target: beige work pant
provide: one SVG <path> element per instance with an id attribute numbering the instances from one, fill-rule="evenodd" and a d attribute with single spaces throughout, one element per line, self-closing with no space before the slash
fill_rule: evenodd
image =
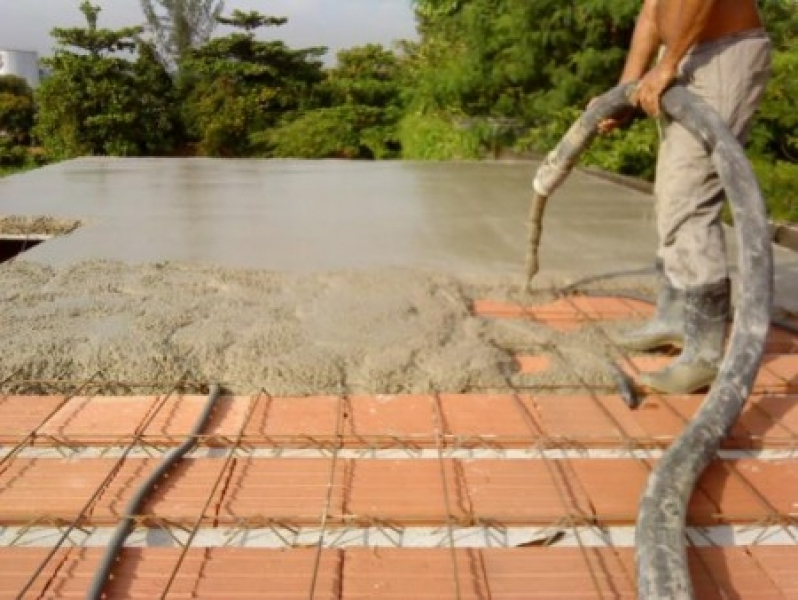
<path id="1" fill-rule="evenodd" d="M 659 239 L 658 256 L 672 285 L 680 289 L 719 282 L 728 276 L 725 241 L 722 223 L 722 209 L 725 198 L 717 173 L 703 145 L 680 124 L 664 120 L 661 124 L 661 136 L 655 184 L 657 226 Z M 771 43 L 763 30 L 751 30 L 697 45 L 684 59 L 680 68 L 679 82 L 714 108 L 727 123 L 733 134 L 744 144 L 747 140 L 754 113 L 762 97 L 770 75 Z"/>

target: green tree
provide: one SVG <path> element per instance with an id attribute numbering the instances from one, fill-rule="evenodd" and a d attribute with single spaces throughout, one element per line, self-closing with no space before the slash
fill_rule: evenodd
<path id="1" fill-rule="evenodd" d="M 0 167 L 19 167 L 27 161 L 31 129 L 33 125 L 34 113 L 33 92 L 24 79 L 11 75 L 0 76 Z"/>
<path id="2" fill-rule="evenodd" d="M 207 43 L 218 23 L 218 19 L 224 8 L 224 0 L 140 0 L 149 30 L 154 36 L 159 54 L 165 64 L 171 67 L 177 66 L 190 50 Z"/>
<path id="3" fill-rule="evenodd" d="M 227 36 L 213 39 L 203 46 L 189 52 L 183 66 L 187 75 L 183 84 L 185 121 L 191 135 L 199 144 L 199 152 L 213 156 L 248 156 L 264 152 L 259 143 L 264 138 L 264 132 L 277 124 L 285 114 L 312 104 L 315 85 L 323 78 L 321 58 L 325 48 L 290 49 L 282 41 L 263 41 L 256 39 L 255 32 L 261 28 L 283 25 L 287 20 L 256 13 L 235 10 L 231 16 L 218 21 L 237 30 Z"/>
<path id="4" fill-rule="evenodd" d="M 22 78 L 11 75 L 2 75 L 0 79 L 0 137 L 16 145 L 27 145 L 30 140 L 30 135 L 34 119 L 34 108 L 33 93 L 26 81 Z"/>
<path id="5" fill-rule="evenodd" d="M 522 125 L 529 127 L 548 127 L 552 118 L 576 105 L 583 105 L 591 96 L 606 90 L 614 84 L 621 70 L 636 16 L 640 6 L 639 0 L 588 0 L 578 3 L 564 3 L 554 0 L 419 0 L 415 2 L 420 41 L 407 46 L 414 83 L 410 111 L 417 123 L 422 124 L 425 114 L 440 124 L 448 119 L 455 128 L 458 122 L 481 123 L 482 132 L 490 132 L 495 123 L 510 123 L 503 133 L 512 133 Z M 490 146 L 491 132 L 483 143 Z"/>
<path id="6" fill-rule="evenodd" d="M 317 87 L 316 97 L 324 106 L 287 115 L 281 127 L 267 133 L 266 138 L 271 146 L 273 155 L 309 158 L 393 158 L 399 155 L 399 147 L 397 127 L 404 111 L 402 91 L 402 65 L 396 54 L 380 45 L 371 44 L 338 52 L 336 66 L 326 72 L 326 79 Z"/>
<path id="7" fill-rule="evenodd" d="M 58 45 L 53 57 L 43 61 L 52 70 L 37 92 L 38 111 L 35 134 L 50 155 L 55 158 L 66 158 L 84 155 L 136 155 L 166 152 L 172 147 L 173 139 L 171 86 L 162 66 L 155 60 L 153 50 L 136 39 L 142 28 L 133 27 L 111 30 L 97 27 L 100 8 L 86 0 L 79 6 L 87 21 L 86 28 L 55 28 L 52 33 Z M 129 54 L 138 51 L 137 60 L 129 60 Z"/>

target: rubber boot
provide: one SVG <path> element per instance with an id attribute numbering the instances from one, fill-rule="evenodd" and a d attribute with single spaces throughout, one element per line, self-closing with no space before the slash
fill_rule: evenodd
<path id="1" fill-rule="evenodd" d="M 664 274 L 662 264 L 658 261 L 657 266 L 659 288 L 656 312 L 653 318 L 640 327 L 631 331 L 609 334 L 612 341 L 621 348 L 633 351 L 648 351 L 669 345 L 681 347 L 684 339 L 684 292 L 675 288 Z"/>
<path id="2" fill-rule="evenodd" d="M 640 378 L 641 383 L 648 387 L 661 392 L 676 394 L 690 394 L 708 386 L 715 380 L 723 357 L 725 338 L 730 308 L 730 283 L 727 278 L 718 283 L 688 289 L 685 293 L 685 340 L 682 352 L 673 363 L 661 371 L 642 374 Z"/>

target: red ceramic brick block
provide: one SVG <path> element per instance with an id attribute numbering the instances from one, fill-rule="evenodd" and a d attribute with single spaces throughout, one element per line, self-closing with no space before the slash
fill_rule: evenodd
<path id="1" fill-rule="evenodd" d="M 691 548 L 689 558 L 690 572 L 696 598 L 718 600 L 724 600 L 730 598 L 743 598 L 775 600 L 784 597 L 777 586 L 744 548 L 699 548 Z"/>
<path id="2" fill-rule="evenodd" d="M 798 392 L 798 354 L 780 354 L 778 355 L 766 355 L 762 360 L 762 370 L 780 380 L 788 393 Z"/>
<path id="3" fill-rule="evenodd" d="M 481 551 L 492 600 L 517 600 L 523 598 L 544 600 L 562 598 L 589 600 L 596 598 L 636 598 L 633 569 L 629 569 L 613 548 L 585 548 L 583 552 L 579 548 L 531 547 L 512 549 L 485 549 Z"/>
<path id="4" fill-rule="evenodd" d="M 70 523 L 77 518 L 87 506 L 90 510 L 92 496 L 111 473 L 116 461 L 108 459 L 75 460 L 59 459 L 35 459 L 15 458 L 10 464 L 0 480 L 0 522 L 10 524 L 23 524 L 42 519 L 44 524 L 50 524 L 48 519 L 59 519 Z"/>
<path id="5" fill-rule="evenodd" d="M 310 598 L 322 600 L 338 600 L 341 587 L 342 553 L 336 550 L 324 550 L 318 554 L 315 548 L 287 549 L 283 550 L 240 548 L 215 548 L 208 551 L 200 579 L 197 583 L 196 598 L 246 599 L 264 598 L 274 600 L 304 600 Z"/>
<path id="6" fill-rule="evenodd" d="M 798 442 L 798 396 L 764 394 L 752 396 L 745 405 L 738 420 L 739 426 L 745 429 L 754 442 L 754 447 L 795 447 Z"/>
<path id="7" fill-rule="evenodd" d="M 798 353 L 798 335 L 776 326 L 772 326 L 767 336 L 765 352 L 769 354 L 793 354 Z"/>
<path id="8" fill-rule="evenodd" d="M 189 552 L 178 569 L 179 549 L 145 548 L 126 548 L 120 554 L 112 572 L 112 576 L 104 589 L 106 597 L 140 599 L 160 597 L 169 585 L 167 598 L 185 599 L 194 598 L 194 593 L 200 580 L 203 563 L 203 551 Z M 100 562 L 103 548 L 74 548 L 50 585 L 48 598 L 69 599 L 85 598 Z M 175 576 L 170 586 L 168 580 Z"/>
<path id="9" fill-rule="evenodd" d="M 533 415 L 523 403 L 520 396 L 506 395 L 471 395 L 441 395 L 439 399 L 446 433 L 453 438 L 450 442 L 468 444 L 468 439 L 483 438 L 489 444 L 505 447 L 534 444 L 539 437 L 540 428 Z"/>
<path id="10" fill-rule="evenodd" d="M 342 600 L 405 600 L 409 599 L 432 600 L 455 598 L 466 600 L 479 600 L 493 597 L 485 582 L 479 550 L 459 549 L 454 552 L 444 549 L 420 549 L 416 548 L 400 549 L 377 548 L 369 549 L 347 549 L 344 561 Z"/>
<path id="11" fill-rule="evenodd" d="M 327 549 L 321 553 L 316 566 L 316 549 L 296 549 L 284 550 L 232 548 L 190 549 L 181 560 L 181 550 L 174 548 L 127 548 L 121 553 L 104 591 L 108 598 L 126 598 L 146 600 L 161 597 L 168 589 L 167 598 L 189 599 L 193 598 L 227 600 L 263 598 L 278 600 L 297 600 L 311 597 L 323 600 L 337 600 L 340 587 L 341 552 Z M 102 549 L 73 549 L 49 586 L 47 598 L 84 598 L 99 562 Z"/>
<path id="12" fill-rule="evenodd" d="M 534 524 L 549 525 L 569 516 L 579 519 L 592 517 L 592 511 L 586 495 L 568 460 L 481 460 L 464 461 L 462 466 L 466 483 L 468 496 L 472 504 L 475 518 L 482 522 L 506 524 Z"/>
<path id="13" fill-rule="evenodd" d="M 621 447 L 628 446 L 631 440 L 645 437 L 646 433 L 635 421 L 635 416 L 618 396 L 609 396 L 593 397 L 586 395 L 556 395 L 544 396 L 540 395 L 532 397 L 531 402 L 546 435 L 566 445 L 570 444 L 579 447 Z"/>
<path id="14" fill-rule="evenodd" d="M 651 395 L 646 397 L 637 409 L 630 411 L 630 416 L 644 432 L 644 436 L 650 440 L 655 446 L 667 447 L 682 431 L 694 412 L 704 399 L 702 397 L 686 396 L 672 397 L 656 395 Z"/>
<path id="15" fill-rule="evenodd" d="M 9 445 L 19 443 L 35 430 L 46 423 L 48 418 L 66 399 L 62 396 L 2 396 L 0 402 L 0 443 Z"/>
<path id="16" fill-rule="evenodd" d="M 156 411 L 144 430 L 148 440 L 154 443 L 165 438 L 173 443 L 180 443 L 185 436 L 192 430 L 207 402 L 207 396 L 189 395 L 174 395 L 163 398 L 158 398 L 156 406 Z"/>
<path id="17" fill-rule="evenodd" d="M 612 524 L 633 524 L 636 520 L 639 504 L 650 472 L 657 462 L 652 459 L 575 459 L 570 462 L 579 479 L 600 522 Z M 700 487 L 693 493 L 688 506 L 688 520 L 691 524 L 700 525 L 716 524 L 720 510 L 714 502 L 709 498 L 707 489 Z M 710 483 L 710 490 L 714 489 Z"/>
<path id="18" fill-rule="evenodd" d="M 548 356 L 542 355 L 535 355 L 523 356 L 524 355 L 515 357 L 519 373 L 530 375 L 541 373 L 547 370 L 551 367 L 551 360 Z"/>
<path id="19" fill-rule="evenodd" d="M 795 566 L 798 562 L 798 549 L 793 545 L 788 546 L 751 546 L 745 550 L 751 557 L 768 576 L 773 583 L 778 586 L 784 598 L 798 598 L 798 579 Z"/>
<path id="20" fill-rule="evenodd" d="M 782 518 L 795 512 L 795 503 L 793 490 L 798 481 L 798 460 L 772 460 L 738 459 L 712 462 L 697 483 L 697 487 L 707 499 L 712 508 L 712 516 L 708 522 L 733 523 L 753 523 L 766 522 L 774 518 Z"/>
<path id="21" fill-rule="evenodd" d="M 290 398 L 278 397 L 259 402 L 256 412 L 246 428 L 247 442 L 255 445 L 274 444 L 298 447 L 317 446 L 319 441 L 326 443 L 334 442 L 337 433 L 344 434 L 344 406 L 340 397 L 332 396 L 313 396 L 309 397 Z"/>
<path id="22" fill-rule="evenodd" d="M 339 519 L 342 512 L 343 497 L 349 477 L 349 460 L 337 460 L 334 473 L 332 459 L 237 459 L 226 488 L 219 513 L 219 520 L 224 523 L 251 520 L 266 522 L 273 521 L 305 525 L 318 525 L 325 511 L 333 518 Z M 331 492 L 330 500 L 328 505 L 328 496 Z"/>
<path id="23" fill-rule="evenodd" d="M 798 496 L 795 491 L 798 487 L 798 459 L 769 460 L 740 459 L 723 463 L 730 469 L 733 469 L 744 481 L 747 488 L 754 488 L 757 492 L 758 500 L 756 506 L 759 511 L 769 510 L 781 515 L 789 515 L 792 519 L 798 512 Z M 730 506 L 727 512 L 735 512 Z"/>
<path id="24" fill-rule="evenodd" d="M 399 444 L 428 447 L 436 445 L 436 423 L 433 397 L 426 395 L 380 395 L 376 396 L 355 396 L 344 399 L 346 417 L 345 424 L 345 432 L 348 444 L 363 446 L 379 446 L 395 447 Z"/>
<path id="25" fill-rule="evenodd" d="M 203 443 L 213 446 L 229 446 L 234 443 L 239 435 L 246 436 L 246 427 L 256 414 L 259 406 L 268 403 L 268 398 L 264 396 L 226 396 L 218 399 L 215 408 L 212 413 L 202 432 Z"/>
<path id="26" fill-rule="evenodd" d="M 24 598 L 38 598 L 43 596 L 50 581 L 71 551 L 66 548 L 58 549 L 50 560 L 46 560 L 51 548 L 20 548 L 0 547 L 0 598 L 18 598 L 27 587 Z M 37 576 L 36 572 L 42 567 L 41 573 Z"/>
<path id="27" fill-rule="evenodd" d="M 229 469 L 225 467 L 225 459 L 209 459 L 185 459 L 172 468 L 158 483 L 142 510 L 142 514 L 185 524 L 193 524 L 202 516 L 203 526 L 213 524 Z M 131 497 L 159 463 L 159 459 L 131 459 L 124 462 L 116 475 L 102 495 L 93 514 L 93 521 L 100 523 L 115 522 L 122 516 Z M 203 508 L 210 497 L 210 503 L 203 514 Z"/>
<path id="28" fill-rule="evenodd" d="M 376 520 L 422 525 L 446 523 L 449 517 L 462 521 L 471 513 L 470 503 L 463 485 L 459 464 L 455 461 L 430 459 L 426 460 L 358 460 L 352 463 L 345 507 L 346 519 L 364 523 Z"/>
<path id="29" fill-rule="evenodd" d="M 41 434 L 48 437 L 52 443 L 64 442 L 85 445 L 128 445 L 134 438 L 137 430 L 141 428 L 145 418 L 156 405 L 158 400 L 154 397 L 135 396 L 129 397 L 94 396 L 71 398 L 58 413 L 41 428 Z"/>

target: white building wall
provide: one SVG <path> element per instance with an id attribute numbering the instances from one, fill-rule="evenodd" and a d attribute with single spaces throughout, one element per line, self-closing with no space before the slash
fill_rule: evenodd
<path id="1" fill-rule="evenodd" d="M 38 53 L 34 51 L 4 50 L 0 49 L 0 75 L 14 75 L 26 79 L 29 85 L 33 88 L 37 87 L 40 81 L 39 59 Z"/>

